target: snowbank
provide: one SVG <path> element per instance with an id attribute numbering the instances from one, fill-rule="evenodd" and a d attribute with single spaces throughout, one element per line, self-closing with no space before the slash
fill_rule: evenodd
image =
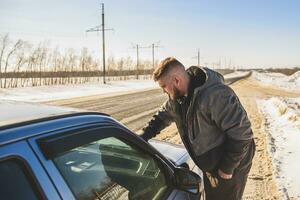
<path id="1" fill-rule="evenodd" d="M 94 95 L 115 93 L 126 92 L 141 89 L 149 89 L 158 87 L 154 81 L 150 80 L 127 80 L 125 81 L 112 81 L 106 84 L 98 83 L 87 84 L 69 85 L 44 86 L 32 87 L 18 88 L 0 89 L 0 99 L 11 100 L 23 101 L 28 102 L 39 102 L 71 98 L 87 96 Z"/>
<path id="2" fill-rule="evenodd" d="M 297 72 L 289 76 L 287 76 L 281 73 L 262 73 L 254 71 L 252 74 L 253 74 L 253 77 L 262 83 L 268 85 L 276 86 L 281 88 L 296 91 L 300 91 L 300 71 Z"/>
<path id="3" fill-rule="evenodd" d="M 250 72 L 248 71 L 244 72 L 246 71 L 235 71 L 235 72 L 224 75 L 224 78 L 227 79 L 237 78 L 240 77 L 245 76 Z"/>
<path id="4" fill-rule="evenodd" d="M 258 104 L 260 109 L 266 117 L 266 127 L 268 134 L 269 144 L 268 149 L 272 157 L 276 176 L 283 199 L 300 199 L 300 169 L 299 171 L 300 154 L 300 98 L 277 98 L 273 97 L 273 98 L 266 100 L 258 100 Z"/>

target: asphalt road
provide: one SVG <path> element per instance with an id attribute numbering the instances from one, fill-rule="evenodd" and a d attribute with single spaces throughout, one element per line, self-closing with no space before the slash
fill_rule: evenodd
<path id="1" fill-rule="evenodd" d="M 101 112 L 106 113 L 110 115 L 114 118 L 120 121 L 132 130 L 136 132 L 142 128 L 159 108 L 162 103 L 167 100 L 167 96 L 163 93 L 161 89 L 151 89 L 153 90 L 139 91 L 131 92 L 126 94 L 118 95 L 107 97 L 103 97 L 103 95 L 97 95 L 88 97 L 76 98 L 71 99 L 48 102 L 48 104 L 70 107 L 83 109 L 85 110 Z"/>

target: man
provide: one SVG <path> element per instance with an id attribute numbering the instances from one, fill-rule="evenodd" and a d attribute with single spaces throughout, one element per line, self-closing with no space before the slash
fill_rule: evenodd
<path id="1" fill-rule="evenodd" d="M 246 112 L 235 93 L 229 86 L 225 85 L 223 76 L 216 72 L 207 68 L 201 68 L 193 66 L 186 70 L 184 66 L 176 59 L 169 57 L 162 61 L 152 74 L 154 79 L 169 97 L 169 100 L 164 103 L 160 109 L 143 129 L 142 138 L 147 141 L 173 122 L 175 122 L 179 133 L 184 145 L 197 166 L 203 171 L 204 177 L 204 187 L 207 200 L 230 200 L 241 199 L 252 163 L 252 159 L 255 151 L 255 147 L 251 125 Z"/>

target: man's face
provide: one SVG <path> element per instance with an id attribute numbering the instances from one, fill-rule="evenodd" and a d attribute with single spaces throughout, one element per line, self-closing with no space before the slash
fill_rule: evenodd
<path id="1" fill-rule="evenodd" d="M 176 80 L 175 82 L 174 78 L 170 77 L 164 77 L 158 80 L 158 82 L 159 86 L 162 88 L 164 93 L 168 94 L 168 95 L 171 100 L 175 100 L 179 98 L 180 96 L 181 95 L 179 90 L 176 85 Z"/>

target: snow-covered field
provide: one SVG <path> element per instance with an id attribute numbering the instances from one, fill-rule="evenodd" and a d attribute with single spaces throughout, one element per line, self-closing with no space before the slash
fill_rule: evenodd
<path id="1" fill-rule="evenodd" d="M 151 80 L 129 80 L 125 81 L 111 81 L 106 84 L 98 83 L 87 84 L 67 85 L 46 86 L 28 87 L 18 88 L 0 89 L 0 100 L 13 100 L 29 102 L 39 102 L 55 100 L 64 99 L 87 96 L 96 95 L 103 95 L 107 94 L 127 92 L 142 89 L 149 89 L 157 87 L 156 83 Z"/>
<path id="2" fill-rule="evenodd" d="M 289 76 L 287 76 L 281 73 L 264 73 L 253 71 L 252 76 L 253 74 L 253 77 L 262 83 L 266 85 L 270 85 L 281 88 L 294 91 L 300 91 L 300 71 L 297 72 Z"/>
<path id="3" fill-rule="evenodd" d="M 268 149 L 272 157 L 275 170 L 276 180 L 277 178 L 280 191 L 283 196 L 283 199 L 300 199 L 300 169 L 299 171 L 300 154 L 300 98 L 276 98 L 274 97 L 267 100 L 258 100 L 259 106 L 266 118 L 266 128 L 269 135 L 269 147 Z"/>

